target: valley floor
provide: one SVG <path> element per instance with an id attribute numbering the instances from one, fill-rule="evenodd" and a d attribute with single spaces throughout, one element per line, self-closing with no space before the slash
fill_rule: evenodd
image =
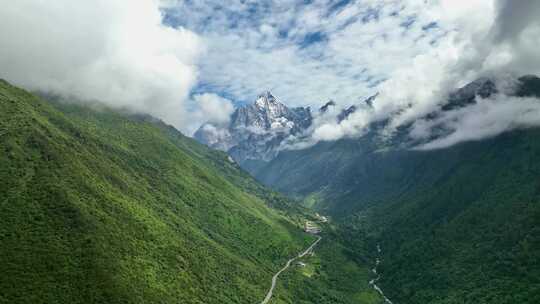
<path id="1" fill-rule="evenodd" d="M 374 277 L 369 266 L 370 260 L 359 260 L 357 254 L 341 239 L 339 231 L 329 223 L 319 222 L 323 229 L 320 242 L 316 244 L 315 250 L 306 250 L 305 254 L 295 259 L 296 263 L 291 262 L 287 271 L 281 273 L 272 297 L 271 301 L 262 303 L 291 304 L 384 304 L 386 299 L 369 283 Z"/>
<path id="2" fill-rule="evenodd" d="M 265 304 L 269 302 L 273 294 L 277 281 L 278 278 L 280 274 L 288 269 L 291 265 L 291 263 L 300 258 L 302 258 L 310 253 L 312 253 L 315 246 L 320 242 L 322 238 L 318 237 L 316 241 L 311 244 L 306 250 L 300 253 L 296 256 L 287 261 L 286 265 L 275 274 L 272 278 L 271 288 L 270 289 L 267 294 L 265 298 L 261 303 L 261 304 Z"/>

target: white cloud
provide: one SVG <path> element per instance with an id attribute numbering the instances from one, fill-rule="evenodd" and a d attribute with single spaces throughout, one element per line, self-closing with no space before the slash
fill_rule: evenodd
<path id="1" fill-rule="evenodd" d="M 290 106 L 309 105 L 317 107 L 331 98 L 341 107 L 351 105 L 376 92 L 380 92 L 371 109 L 356 112 L 339 124 L 333 119 L 316 118 L 309 143 L 362 134 L 371 122 L 392 117 L 391 122 L 385 133 L 392 134 L 398 126 L 409 123 L 438 108 L 448 92 L 481 76 L 509 72 L 516 75 L 540 73 L 540 60 L 537 49 L 540 44 L 540 1 L 480 0 L 459 1 L 449 0 L 373 0 L 351 1 L 337 8 L 335 0 L 312 1 L 309 5 L 293 0 L 267 1 L 203 0 L 199 1 L 155 0 L 98 0 L 90 2 L 21 0 L 4 7 L 0 12 L 0 35 L 4 39 L 0 51 L 0 76 L 28 88 L 106 102 L 116 107 L 126 107 L 154 115 L 189 133 L 206 119 L 217 123 L 226 122 L 231 110 L 230 102 L 218 96 L 227 96 L 238 101 L 251 101 L 259 92 L 269 89 Z M 174 28 L 162 24 L 164 6 Z M 189 96 L 194 88 L 198 92 L 204 94 Z"/>
<path id="2" fill-rule="evenodd" d="M 509 97 L 502 95 L 498 95 L 492 99 L 478 100 L 478 103 L 464 108 L 448 112 L 443 112 L 442 116 L 432 121 L 423 120 L 415 124 L 415 128 L 412 134 L 419 138 L 424 137 L 432 133 L 429 129 L 437 126 L 445 128 L 449 134 L 417 147 L 420 150 L 425 150 L 445 148 L 461 142 L 478 140 L 495 136 L 512 129 L 525 128 L 536 126 L 540 126 L 540 100 L 533 98 L 523 98 Z"/>
<path id="3" fill-rule="evenodd" d="M 20 0 L 3 6 L 0 12 L 0 36 L 2 40 L 0 51 L 0 77 L 30 89 L 56 93 L 85 100 L 99 100 L 117 108 L 124 107 L 154 115 L 181 129 L 189 125 L 185 103 L 191 89 L 197 82 L 197 59 L 203 48 L 198 36 L 192 32 L 181 28 L 175 29 L 163 26 L 159 0 L 141 0 L 137 1 L 121 0 L 74 1 L 66 0 L 51 1 L 35 0 Z"/>
<path id="4" fill-rule="evenodd" d="M 314 130 L 313 136 L 312 136 L 315 141 L 332 141 L 340 138 L 344 136 L 344 133 L 343 128 L 336 124 L 335 124 L 326 123 L 321 125 Z"/>
<path id="5" fill-rule="evenodd" d="M 230 116 L 233 112 L 234 108 L 231 101 L 227 99 L 214 94 L 208 93 L 200 94 L 193 97 L 200 109 L 200 113 L 201 117 L 204 121 L 216 124 L 225 124 L 229 122 Z"/>
<path id="6" fill-rule="evenodd" d="M 471 1 L 440 1 L 424 6 L 425 11 L 415 18 L 435 21 L 439 27 L 445 29 L 445 34 L 436 44 L 420 53 L 396 58 L 404 61 L 393 69 L 381 65 L 376 68 L 380 71 L 388 71 L 388 80 L 377 87 L 380 93 L 375 101 L 373 112 L 356 113 L 340 124 L 325 124 L 316 129 L 312 140 L 328 140 L 361 135 L 370 122 L 390 118 L 390 123 L 381 135 L 390 137 L 399 126 L 411 123 L 431 112 L 439 110 L 439 105 L 445 101 L 449 92 L 475 79 L 485 75 L 505 75 L 509 73 L 515 75 L 540 74 L 540 56 L 536 49 L 540 42 L 540 22 L 534 12 L 540 11 L 540 2 L 528 1 L 521 2 L 516 7 L 512 1 L 496 1 L 475 0 Z M 424 149 L 446 146 L 462 141 L 492 136 L 522 126 L 522 119 L 540 119 L 529 112 L 525 116 L 519 110 L 534 111 L 530 108 L 519 108 L 510 109 L 511 103 L 482 102 L 483 112 L 473 107 L 470 111 L 480 118 L 476 122 L 473 115 L 467 115 L 460 129 L 450 124 L 449 129 L 455 130 L 448 137 L 423 146 Z M 429 137 L 432 130 L 421 125 L 427 121 L 417 121 L 412 135 Z M 343 50 L 355 44 L 347 42 L 366 33 L 366 27 L 360 27 L 359 31 L 349 36 L 343 43 Z M 409 48 L 408 41 L 392 38 L 398 51 Z M 389 54 L 392 65 L 392 51 L 381 52 L 381 61 L 387 61 Z M 414 10 L 415 5 L 423 6 L 415 1 L 408 1 L 409 9 Z M 488 120 L 496 115 L 501 123 L 492 123 Z M 521 106 L 529 105 L 535 107 L 530 101 L 517 103 Z M 351 47 L 350 54 L 359 54 Z M 377 43 L 378 39 L 373 37 L 372 42 Z M 386 42 L 386 47 L 394 44 Z M 499 109 L 507 109 L 506 114 Z M 370 62 L 376 59 L 367 57 Z"/>
<path id="7" fill-rule="evenodd" d="M 215 4 L 209 0 L 190 4 L 182 3 L 171 13 L 177 15 L 180 23 L 198 31 L 208 44 L 208 51 L 201 63 L 201 80 L 218 92 L 226 92 L 239 100 L 250 101 L 261 91 L 269 89 L 289 105 L 319 105 L 329 99 L 334 99 L 339 105 L 348 105 L 374 93 L 378 83 L 390 77 L 395 70 L 411 63 L 415 56 L 425 53 L 445 34 L 446 29 L 441 26 L 425 32 L 422 27 L 434 21 L 432 14 L 425 13 L 430 6 L 426 6 L 423 1 L 360 1 L 353 1 L 337 10 L 331 10 L 336 1 L 315 1 L 306 6 L 293 1 L 264 1 L 239 3 L 234 1 L 224 1 L 219 12 L 213 11 Z M 401 25 L 412 16 L 415 21 L 407 30 Z M 316 43 L 303 43 L 311 37 Z M 212 19 L 205 18 L 212 13 Z"/>

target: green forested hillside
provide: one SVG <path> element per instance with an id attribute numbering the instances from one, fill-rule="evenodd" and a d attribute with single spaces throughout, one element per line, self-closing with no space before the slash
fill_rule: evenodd
<path id="1" fill-rule="evenodd" d="M 345 138 L 334 141 L 322 141 L 309 148 L 300 150 L 285 150 L 279 153 L 277 157 L 269 162 L 258 161 L 248 162 L 242 165 L 263 183 L 283 192 L 304 199 L 306 205 L 338 216 L 346 215 L 381 201 L 395 200 L 398 196 L 411 190 L 416 190 L 420 187 L 432 187 L 435 182 L 451 175 L 455 166 L 462 161 L 468 161 L 466 153 L 459 153 L 460 149 L 441 149 L 433 153 L 423 153 L 412 149 L 407 136 L 410 126 L 401 126 L 391 138 L 382 138 L 379 133 L 389 121 L 379 121 L 371 124 L 365 134 L 357 138 Z M 540 78 L 530 75 L 518 78 L 513 96 L 540 98 Z M 446 103 L 456 103 L 457 108 L 474 104 L 477 96 L 461 92 L 460 90 L 455 91 L 459 97 L 449 99 Z M 435 117 L 441 114 L 435 111 L 424 118 Z M 478 152 L 483 152 L 481 145 Z M 489 93 L 495 94 L 496 90 Z M 475 143 L 470 144 L 473 148 Z"/>
<path id="2" fill-rule="evenodd" d="M 390 297 L 401 303 L 540 303 L 540 140 L 540 129 L 508 133 L 491 140 L 473 144 L 467 144 L 454 148 L 461 161 L 455 162 L 450 173 L 440 178 L 431 187 L 408 192 L 398 199 L 372 208 L 373 218 L 380 219 L 378 227 L 384 227 L 380 235 L 381 245 L 384 249 L 384 262 L 380 269 L 385 275 L 381 283 Z M 437 168 L 436 163 L 428 162 L 425 168 Z M 423 168 L 420 174 L 429 174 Z"/>
<path id="3" fill-rule="evenodd" d="M 340 233 L 345 243 L 355 248 L 352 258 L 359 262 L 375 263 L 378 243 L 382 248 L 379 285 L 393 302 L 402 304 L 431 303 L 436 304 L 463 303 L 486 304 L 540 303 L 540 193 L 540 128 L 529 128 L 507 132 L 493 138 L 458 144 L 449 148 L 426 151 L 409 150 L 392 147 L 381 149 L 371 133 L 359 138 L 320 143 L 306 150 L 284 152 L 271 162 L 252 170 L 260 180 L 278 189 L 303 198 L 306 205 L 333 216 L 340 225 Z M 533 76 L 521 77 L 524 85 L 516 92 L 517 96 L 540 97 L 540 79 Z"/>
<path id="4" fill-rule="evenodd" d="M 255 303 L 264 296 L 272 274 L 287 259 L 311 241 L 296 226 L 297 222 L 285 212 L 269 208 L 267 204 L 286 209 L 286 200 L 258 185 L 221 153 L 210 151 L 171 128 L 148 117 L 121 115 L 104 108 L 91 109 L 76 105 L 50 104 L 2 81 L 0 87 L 0 271 L 0 303 Z"/>
<path id="5" fill-rule="evenodd" d="M 283 287 L 277 290 L 276 297 L 279 300 L 290 296 L 294 299 L 291 303 L 298 304 L 383 304 L 384 301 L 369 283 L 374 277 L 370 261 L 359 256 L 355 250 L 359 250 L 348 240 L 342 238 L 342 231 L 337 230 L 332 224 L 324 226 L 323 240 L 319 245 L 313 256 L 308 256 L 300 260 L 307 265 L 295 265 L 295 270 L 284 273 L 282 281 Z"/>
<path id="6" fill-rule="evenodd" d="M 299 229 L 306 214 L 286 198 L 258 184 L 223 153 L 206 148 L 150 116 L 117 113 L 105 107 L 44 101 L 3 81 L 0 85 L 0 250 L 0 303 L 256 303 L 263 299 L 273 273 L 313 240 Z M 380 152 L 369 137 L 321 144 L 301 153 L 283 153 L 264 174 L 287 191 L 306 196 L 305 202 L 333 215 L 331 222 L 324 227 L 323 238 L 314 255 L 304 259 L 305 267 L 295 265 L 281 276 L 275 291 L 274 303 L 382 303 L 381 299 L 367 282 L 375 277 L 370 271 L 377 256 L 377 244 L 382 247 L 379 284 L 394 303 L 490 303 L 536 303 L 540 301 L 540 129 L 528 129 L 506 133 L 492 139 L 460 144 L 451 148 L 431 151 L 389 150 Z"/>
<path id="7" fill-rule="evenodd" d="M 370 152 L 362 142 L 341 142 L 325 148 L 328 154 L 312 151 L 324 159 L 334 152 L 330 162 L 338 168 L 325 174 L 317 164 L 325 162 L 315 157 L 310 169 L 314 176 L 330 176 L 328 188 L 322 187 L 323 193 L 329 188 L 340 190 L 323 196 L 314 207 L 334 215 L 346 243 L 354 247 L 356 261 L 374 263 L 377 243 L 382 247 L 382 262 L 379 269 L 382 274 L 379 284 L 389 298 L 397 303 L 540 303 L 540 167 L 540 129 L 530 129 L 510 132 L 488 140 L 460 144 L 451 148 L 431 151 L 403 151 Z M 307 171 L 307 159 L 300 155 L 295 161 L 292 153 L 280 157 L 288 157 L 294 166 L 299 162 L 305 162 Z M 311 195 L 305 201 L 315 200 L 317 195 Z"/>

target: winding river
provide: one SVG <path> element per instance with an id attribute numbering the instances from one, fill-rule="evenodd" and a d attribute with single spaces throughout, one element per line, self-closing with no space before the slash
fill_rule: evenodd
<path id="1" fill-rule="evenodd" d="M 372 279 L 369 283 L 381 296 L 387 304 L 394 304 L 391 300 L 387 298 L 382 290 L 376 283 L 380 280 L 380 276 L 378 273 L 378 265 L 379 267 L 381 261 L 380 258 L 382 252 L 381 249 L 380 245 L 377 245 L 377 254 L 378 256 L 376 260 L 375 266 L 372 270 L 373 274 L 375 274 L 377 278 Z"/>

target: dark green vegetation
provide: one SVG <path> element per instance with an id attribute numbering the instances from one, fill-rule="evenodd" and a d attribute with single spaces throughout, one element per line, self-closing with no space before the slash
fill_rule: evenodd
<path id="1" fill-rule="evenodd" d="M 149 116 L 118 113 L 100 105 L 87 106 L 46 101 L 0 80 L 0 299 L 2 303 L 259 303 L 269 288 L 272 275 L 290 258 L 306 248 L 315 238 L 302 232 L 301 225 L 311 215 L 283 196 L 260 185 L 221 152 L 211 150 L 178 132 L 173 128 Z M 377 303 L 378 298 L 367 285 L 367 269 L 352 259 L 351 249 L 346 248 L 336 234 L 329 231 L 321 245 L 321 254 L 317 261 L 317 274 L 310 278 L 292 271 L 284 274 L 284 282 L 279 281 L 274 303 Z M 342 271 L 350 274 L 341 277 Z"/>
<path id="2" fill-rule="evenodd" d="M 540 139 L 540 129 L 521 132 L 507 133 L 497 138 L 479 143 L 461 145 L 445 152 L 451 167 L 442 170 L 447 174 L 438 178 L 430 186 L 406 192 L 392 202 L 373 208 L 375 218 L 383 219 L 379 226 L 385 227 L 381 234 L 384 261 L 380 270 L 385 274 L 383 284 L 389 296 L 401 303 L 540 303 Z M 435 151 L 424 155 L 425 167 L 420 167 L 418 174 L 429 175 L 436 167 Z"/>
<path id="3" fill-rule="evenodd" d="M 225 154 L 209 150 L 164 124 L 149 117 L 121 115 L 104 108 L 91 109 L 80 106 L 45 102 L 2 81 L 0 89 L 0 303 L 253 303 L 262 300 L 273 273 L 286 260 L 313 240 L 297 228 L 299 215 L 289 208 L 287 200 L 257 184 L 234 164 L 229 162 Z M 270 209 L 267 204 L 281 209 Z"/>
<path id="4" fill-rule="evenodd" d="M 368 283 L 373 277 L 369 267 L 371 261 L 359 259 L 354 249 L 340 236 L 340 232 L 330 225 L 324 225 L 323 239 L 314 252 L 314 256 L 308 256 L 300 260 L 306 266 L 296 263 L 292 266 L 292 270 L 285 273 L 276 291 L 277 303 L 289 303 L 285 301 L 278 301 L 289 295 L 293 297 L 295 304 L 306 304 L 310 303 L 325 304 L 382 304 L 383 300 L 375 290 Z"/>
<path id="5" fill-rule="evenodd" d="M 430 303 L 440 304 L 459 303 L 540 303 L 540 129 L 525 129 L 505 133 L 494 138 L 459 144 L 450 148 L 430 151 L 413 151 L 405 149 L 380 149 L 375 137 L 370 134 L 360 138 L 321 143 L 307 150 L 282 153 L 270 163 L 253 169 L 254 174 L 263 182 L 280 190 L 304 199 L 305 204 L 332 216 L 339 225 L 339 233 L 344 243 L 353 248 L 353 259 L 373 263 L 378 242 L 382 249 L 381 280 L 379 284 L 393 302 L 403 304 Z M 540 79 L 526 76 L 516 96 L 540 96 Z"/>
<path id="6" fill-rule="evenodd" d="M 476 143 L 463 144 L 443 151 L 415 152 L 408 156 L 409 166 L 400 169 L 403 183 L 409 185 L 382 198 L 377 193 L 373 193 L 375 203 L 353 207 L 357 215 L 343 218 L 343 222 L 348 223 L 348 233 L 351 239 L 368 240 L 357 244 L 358 252 L 374 252 L 376 242 L 380 242 L 383 252 L 383 262 L 380 267 L 383 277 L 381 284 L 389 298 L 399 303 L 538 303 L 540 294 L 540 142 L 540 129 L 503 134 L 497 138 Z M 387 167 L 394 163 L 383 158 L 378 167 L 378 172 L 393 172 L 395 168 Z M 364 222 L 364 227 L 353 227 Z"/>

